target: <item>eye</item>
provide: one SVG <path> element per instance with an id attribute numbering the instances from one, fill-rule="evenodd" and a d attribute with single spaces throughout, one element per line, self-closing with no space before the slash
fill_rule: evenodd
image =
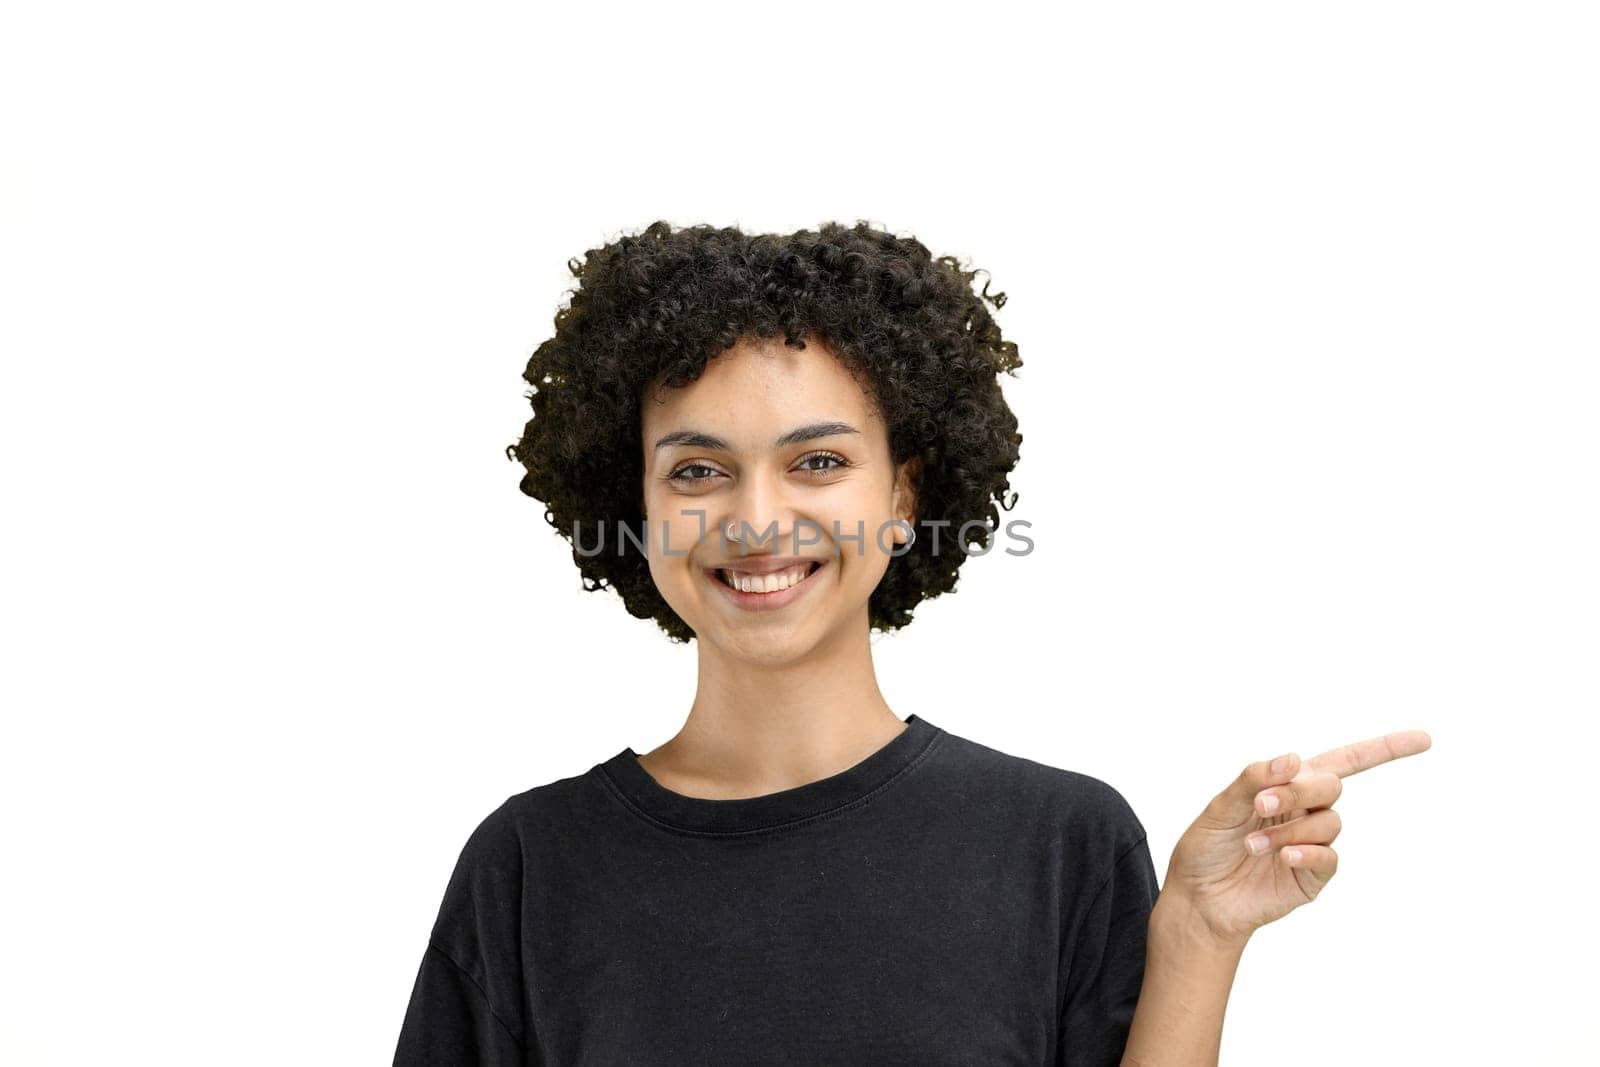
<path id="1" fill-rule="evenodd" d="M 721 473 L 714 468 L 702 463 L 687 463 L 675 469 L 667 476 L 667 480 L 685 483 L 707 480 L 712 476 Z M 705 475 L 689 476 L 689 471 L 702 471 L 710 473 Z"/>
<path id="2" fill-rule="evenodd" d="M 802 470 L 806 473 L 820 475 L 829 474 L 850 466 L 849 462 L 839 455 L 829 452 L 817 452 L 804 457 L 800 462 Z M 818 467 L 809 465 L 820 462 L 830 462 L 831 465 Z"/>

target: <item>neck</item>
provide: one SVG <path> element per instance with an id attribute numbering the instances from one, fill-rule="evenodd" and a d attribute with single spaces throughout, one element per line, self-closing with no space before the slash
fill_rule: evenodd
<path id="1" fill-rule="evenodd" d="M 904 720 L 889 707 L 880 690 L 874 670 L 865 616 L 846 636 L 819 646 L 803 657 L 777 664 L 759 663 L 698 640 L 698 680 L 694 701 L 685 723 L 671 740 L 639 757 L 641 764 L 661 785 L 678 793 L 711 799 L 741 799 L 793 788 L 836 774 L 865 759 L 906 728 Z"/>

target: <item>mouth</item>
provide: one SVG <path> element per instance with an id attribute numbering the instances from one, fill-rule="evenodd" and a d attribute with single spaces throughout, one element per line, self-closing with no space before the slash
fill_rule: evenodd
<path id="1" fill-rule="evenodd" d="M 705 571 L 708 577 L 734 605 L 746 610 L 775 610 L 791 604 L 817 585 L 817 575 L 829 565 L 827 560 L 812 560 L 803 569 L 799 567 L 769 575 L 741 575 L 722 568 L 715 568 Z"/>
<path id="2" fill-rule="evenodd" d="M 712 572 L 723 585 L 727 585 L 732 589 L 738 589 L 738 585 L 734 585 L 734 577 L 744 577 L 744 579 L 762 579 L 766 574 L 744 574 L 738 576 L 728 569 L 718 566 L 718 568 L 712 568 Z M 813 576 L 822 565 L 822 560 L 811 560 L 810 566 L 806 566 L 805 573 L 799 580 L 803 582 L 808 577 Z M 764 597 L 769 594 L 757 583 L 754 588 L 745 591 L 759 593 Z M 779 589 L 772 592 L 783 592 Z"/>

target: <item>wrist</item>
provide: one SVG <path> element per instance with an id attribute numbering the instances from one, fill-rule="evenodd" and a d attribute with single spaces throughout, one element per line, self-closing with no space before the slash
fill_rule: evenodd
<path id="1" fill-rule="evenodd" d="M 1149 936 L 1153 950 L 1168 953 L 1179 953 L 1188 958 L 1197 954 L 1217 959 L 1236 961 L 1242 955 L 1250 936 L 1249 932 L 1238 934 L 1218 931 L 1207 919 L 1192 899 L 1182 894 L 1164 890 L 1158 894 L 1149 925 Z"/>

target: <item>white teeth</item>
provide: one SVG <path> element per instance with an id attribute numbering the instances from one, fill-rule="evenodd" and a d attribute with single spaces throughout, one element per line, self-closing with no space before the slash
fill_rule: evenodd
<path id="1" fill-rule="evenodd" d="M 743 576 L 724 570 L 720 572 L 731 586 L 748 593 L 771 593 L 781 591 L 790 587 L 805 579 L 810 572 L 811 563 L 797 565 L 789 569 L 771 574 Z"/>

